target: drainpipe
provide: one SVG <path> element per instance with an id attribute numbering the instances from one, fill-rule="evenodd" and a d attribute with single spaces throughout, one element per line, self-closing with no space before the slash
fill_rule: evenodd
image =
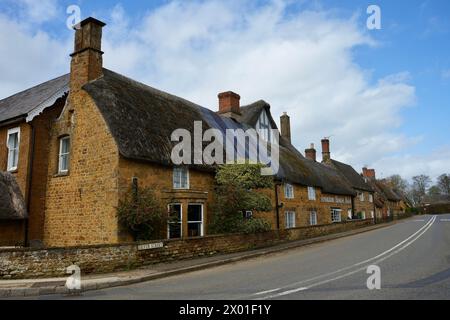
<path id="1" fill-rule="evenodd" d="M 355 213 L 355 196 L 353 196 L 351 197 L 352 201 L 351 199 L 352 205 L 352 221 L 355 216 L 356 216 Z"/>
<path id="2" fill-rule="evenodd" d="M 377 224 L 377 215 L 376 210 L 375 197 L 375 193 L 372 193 L 373 202 L 374 212 L 374 224 Z"/>
<path id="3" fill-rule="evenodd" d="M 280 218 L 280 212 L 279 210 L 281 206 L 280 207 L 279 203 L 278 186 L 281 185 L 279 182 L 276 182 L 275 185 L 275 193 L 276 211 L 276 216 L 277 226 L 277 230 L 280 230 L 280 221 L 279 216 Z"/>
<path id="4" fill-rule="evenodd" d="M 32 173 L 34 161 L 35 141 L 35 129 L 32 123 L 29 123 L 29 124 L 31 128 L 31 146 L 29 162 L 27 188 L 27 212 L 28 216 L 25 220 L 25 224 L 24 228 L 25 230 L 24 241 L 24 245 L 25 247 L 29 247 L 29 217 L 31 205 L 31 195 Z"/>

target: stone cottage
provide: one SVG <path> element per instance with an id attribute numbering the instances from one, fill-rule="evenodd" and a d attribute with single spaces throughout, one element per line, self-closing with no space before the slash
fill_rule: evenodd
<path id="1" fill-rule="evenodd" d="M 181 128 L 193 134 L 196 122 L 201 122 L 204 130 L 213 128 L 223 132 L 227 129 L 256 129 L 263 138 L 271 140 L 271 129 L 278 129 L 270 110 L 270 105 L 262 100 L 247 106 L 240 106 L 240 96 L 232 91 L 219 94 L 219 108 L 214 111 L 140 83 L 103 67 L 101 39 L 104 23 L 93 18 L 88 18 L 80 23 L 76 31 L 70 73 L 0 101 L 0 170 L 9 172 L 15 179 L 25 200 L 28 216 L 21 215 L 21 221 L 12 227 L 5 224 L 0 213 L 0 245 L 8 243 L 12 233 L 28 245 L 67 246 L 120 243 L 131 240 L 130 235 L 119 225 L 116 213 L 119 202 L 133 185 L 151 187 L 168 208 L 179 213 L 180 224 L 167 226 L 167 238 L 200 237 L 208 234 L 208 222 L 212 214 L 210 208 L 213 200 L 215 166 L 203 164 L 179 166 L 172 164 L 171 155 L 175 143 L 171 139 L 172 132 Z M 309 150 L 305 158 L 291 143 L 290 118 L 285 113 L 280 120 L 280 169 L 274 177 L 276 184 L 274 190 L 267 190 L 273 201 L 273 212 L 255 215 L 263 215 L 275 229 L 342 222 L 360 211 L 365 211 L 365 218 L 370 218 L 370 196 L 372 189 L 356 177 L 351 167 L 335 161 L 320 163 L 310 156 L 313 150 Z M 368 202 L 362 206 L 358 193 L 363 193 Z"/>

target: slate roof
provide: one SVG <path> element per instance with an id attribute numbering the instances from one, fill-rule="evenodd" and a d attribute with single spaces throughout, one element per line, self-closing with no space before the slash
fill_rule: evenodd
<path id="1" fill-rule="evenodd" d="M 242 115 L 240 122 L 220 116 L 216 113 L 179 97 L 158 90 L 106 69 L 102 78 L 86 84 L 83 88 L 93 98 L 106 121 L 118 145 L 120 154 L 126 158 L 157 163 L 165 165 L 172 165 L 171 156 L 172 149 L 177 143 L 171 141 L 170 137 L 174 130 L 182 128 L 193 134 L 195 121 L 202 121 L 204 130 L 212 128 L 217 129 L 224 133 L 226 129 L 246 129 L 254 127 L 261 111 L 266 109 L 274 129 L 276 125 L 270 114 L 270 105 L 262 100 L 253 104 L 241 107 Z M 280 138 L 280 167 L 278 178 L 303 185 L 323 188 L 324 192 L 345 195 L 355 195 L 354 191 L 345 179 L 337 171 L 317 163 L 308 160 L 288 142 Z M 196 165 L 200 169 L 211 169 L 211 167 Z"/>
<path id="2" fill-rule="evenodd" d="M 22 194 L 14 176 L 9 173 L 3 172 L 0 171 L 0 220 L 19 220 L 27 218 L 27 212 L 25 202 Z"/>
<path id="3" fill-rule="evenodd" d="M 29 117 L 35 110 L 41 111 L 45 108 L 53 105 L 56 100 L 69 92 L 69 81 L 70 75 L 67 74 L 16 94 L 0 101 L 0 123 L 10 120 Z"/>
<path id="4" fill-rule="evenodd" d="M 333 165 L 337 170 L 341 172 L 348 181 L 352 187 L 358 190 L 368 191 L 369 192 L 373 192 L 373 188 L 368 184 L 367 184 L 362 176 L 356 172 L 352 166 L 343 163 L 335 160 L 331 160 Z"/>

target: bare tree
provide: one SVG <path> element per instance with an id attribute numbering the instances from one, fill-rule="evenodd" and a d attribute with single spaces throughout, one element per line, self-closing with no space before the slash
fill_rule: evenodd
<path id="1" fill-rule="evenodd" d="M 416 205 L 418 205 L 422 204 L 423 199 L 426 194 L 429 187 L 432 181 L 431 180 L 429 176 L 425 175 L 420 175 L 412 178 L 413 182 L 411 193 L 412 198 Z"/>
<path id="2" fill-rule="evenodd" d="M 437 186 L 439 189 L 441 194 L 446 195 L 450 195 L 450 174 L 443 174 L 437 178 Z"/>
<path id="3" fill-rule="evenodd" d="M 401 192 L 402 194 L 406 194 L 408 190 L 409 184 L 407 180 L 403 179 L 400 175 L 396 174 L 397 175 L 393 175 L 387 178 L 386 181 L 390 187 L 396 190 Z"/>

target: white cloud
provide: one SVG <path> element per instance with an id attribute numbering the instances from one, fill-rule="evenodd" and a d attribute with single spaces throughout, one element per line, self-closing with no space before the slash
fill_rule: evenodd
<path id="1" fill-rule="evenodd" d="M 336 18 L 326 11 L 305 11 L 285 16 L 285 1 L 275 1 L 262 8 L 251 7 L 250 3 L 217 1 L 199 2 L 172 1 L 147 15 L 142 23 L 132 29 L 129 25 L 124 12 L 116 16 L 115 24 L 121 26 L 120 30 L 113 26 L 113 33 L 105 29 L 107 46 L 105 60 L 108 65 L 152 85 L 187 98 L 214 110 L 217 105 L 217 93 L 228 90 L 237 91 L 242 97 L 243 103 L 249 103 L 261 99 L 268 101 L 276 118 L 285 110 L 291 115 L 295 146 L 302 150 L 312 142 L 320 142 L 321 137 L 333 135 L 332 142 L 333 153 L 336 158 L 352 163 L 357 168 L 365 164 L 371 164 L 387 154 L 399 152 L 418 142 L 419 138 L 405 136 L 394 131 L 402 125 L 401 110 L 415 103 L 415 88 L 407 84 L 411 76 L 406 72 L 390 75 L 373 83 L 370 73 L 358 66 L 353 59 L 353 50 L 358 46 L 372 46 L 376 43 L 364 33 L 364 26 L 359 26 L 355 15 L 348 20 Z M 127 59 L 123 59 L 124 52 L 128 52 Z"/>
<path id="2" fill-rule="evenodd" d="M 404 154 L 410 146 L 420 142 L 421 137 L 410 137 L 398 132 L 402 124 L 401 111 L 415 103 L 415 88 L 408 84 L 410 76 L 407 72 L 390 75 L 382 79 L 373 79 L 369 71 L 363 69 L 354 61 L 353 50 L 359 46 L 373 46 L 377 44 L 365 32 L 365 26 L 358 24 L 357 15 L 346 20 L 322 9 L 286 14 L 286 1 L 276 0 L 262 7 L 256 7 L 252 1 L 212 1 L 172 1 L 148 13 L 142 13 L 142 20 L 131 19 L 120 5 L 112 8 L 107 26 L 104 31 L 105 66 L 158 88 L 184 97 L 212 109 L 217 109 L 217 93 L 228 90 L 236 91 L 241 95 L 243 105 L 263 98 L 270 103 L 276 119 L 285 110 L 291 115 L 294 143 L 301 151 L 313 141 L 320 146 L 320 138 L 332 135 L 332 151 L 335 158 L 353 164 L 356 169 L 364 165 L 377 166 L 379 171 L 387 173 L 392 166 L 388 161 L 397 159 L 392 155 Z M 62 67 L 68 69 L 67 55 L 71 44 L 62 44 L 44 33 L 31 35 L 23 33 L 17 24 L 12 29 L 20 40 L 16 48 L 9 50 L 8 55 L 20 54 L 9 63 L 0 65 L 0 69 L 16 80 L 1 84 L 23 84 L 27 74 L 36 79 Z M 31 57 L 47 67 L 34 68 L 27 62 Z M 0 31 L 0 40 L 12 42 L 12 36 Z M 23 70 L 16 74 L 13 66 L 24 65 Z M 52 52 L 51 60 L 47 55 Z"/>
<path id="3" fill-rule="evenodd" d="M 422 155 L 412 155 L 407 153 L 402 155 L 388 156 L 381 158 L 375 162 L 376 167 L 380 168 L 376 174 L 380 177 L 386 177 L 397 173 L 409 179 L 416 175 L 424 173 L 430 176 L 434 179 L 444 173 L 450 173 L 450 163 L 448 160 L 450 157 L 450 147 L 443 147 L 434 150 L 428 154 Z"/>
<path id="4" fill-rule="evenodd" d="M 38 28 L 31 29 L 29 24 L 11 19 L 4 15 L 0 14 L 0 58 L 0 99 L 28 88 L 33 85 L 49 80 L 50 78 L 60 76 L 69 71 L 69 56 L 72 45 L 72 39 L 65 41 L 52 38 L 49 34 Z"/>
<path id="5" fill-rule="evenodd" d="M 41 23 L 46 22 L 56 17 L 58 10 L 58 0 L 16 0 L 12 1 L 10 0 L 6 0 L 18 7 L 18 14 L 21 21 L 28 23 Z"/>

